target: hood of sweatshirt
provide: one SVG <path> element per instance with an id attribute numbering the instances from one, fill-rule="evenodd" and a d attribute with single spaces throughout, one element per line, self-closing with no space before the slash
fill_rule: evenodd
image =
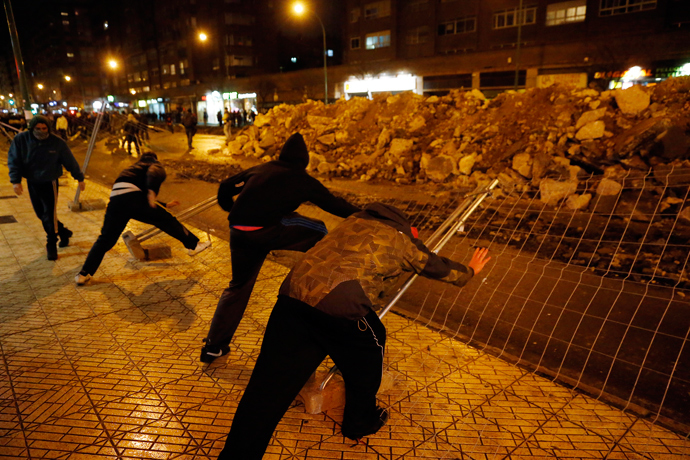
<path id="1" fill-rule="evenodd" d="M 296 133 L 290 136 L 284 145 L 279 155 L 279 160 L 289 163 L 300 168 L 305 169 L 309 163 L 309 156 L 306 144 L 301 134 Z"/>
<path id="2" fill-rule="evenodd" d="M 51 123 L 49 119 L 41 115 L 36 115 L 31 119 L 29 123 L 28 128 L 31 132 L 35 127 L 36 125 L 40 123 L 45 124 L 48 128 L 49 132 L 51 132 Z"/>
<path id="3" fill-rule="evenodd" d="M 394 228 L 412 239 L 414 238 L 411 226 L 404 213 L 396 207 L 379 202 L 375 202 L 366 206 L 363 211 L 355 214 L 356 217 L 370 220 L 373 219 L 378 220 Z"/>

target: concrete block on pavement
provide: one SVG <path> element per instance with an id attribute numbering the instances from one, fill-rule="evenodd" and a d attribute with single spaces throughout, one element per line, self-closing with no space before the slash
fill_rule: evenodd
<path id="1" fill-rule="evenodd" d="M 302 401 L 305 406 L 305 411 L 310 414 L 317 414 L 338 407 L 344 406 L 345 402 L 345 386 L 341 375 L 337 373 L 326 386 L 323 391 L 318 390 L 327 373 L 323 372 L 313 375 L 297 396 L 297 400 Z M 381 385 L 379 389 L 379 393 L 385 392 L 393 388 L 394 380 L 392 372 L 383 372 Z"/>
<path id="2" fill-rule="evenodd" d="M 100 199 L 95 199 L 93 200 L 81 200 L 77 202 L 71 201 L 68 202 L 69 209 L 73 212 L 78 212 L 91 211 L 105 209 L 106 205 L 104 200 Z"/>

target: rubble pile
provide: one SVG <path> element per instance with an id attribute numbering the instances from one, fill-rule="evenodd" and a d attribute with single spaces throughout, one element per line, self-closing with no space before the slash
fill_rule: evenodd
<path id="1" fill-rule="evenodd" d="M 607 225 L 608 237 L 622 242 L 619 250 L 600 250 L 573 243 L 570 253 L 565 246 L 554 249 L 558 259 L 605 270 L 620 265 L 641 251 L 639 243 L 652 245 L 641 249 L 650 255 L 635 271 L 644 280 L 661 273 L 671 275 L 670 283 L 688 285 L 685 256 L 677 251 L 658 252 L 652 249 L 654 241 L 669 241 L 669 232 L 690 238 L 690 205 L 687 201 L 690 167 L 690 77 L 680 77 L 652 86 L 600 92 L 593 89 L 575 89 L 558 86 L 531 89 L 523 93 L 508 92 L 488 101 L 480 91 L 452 91 L 448 95 L 425 97 L 411 93 L 374 95 L 373 100 L 362 98 L 342 99 L 329 106 L 314 100 L 296 106 L 280 105 L 256 119 L 254 125 L 242 130 L 222 152 L 227 155 L 248 155 L 267 161 L 275 159 L 284 141 L 294 132 L 302 132 L 310 151 L 310 171 L 317 175 L 402 184 L 424 184 L 435 192 L 471 188 L 499 177 L 502 193 L 531 199 L 543 208 L 586 213 L 588 219 L 604 219 L 593 226 L 574 225 L 573 221 L 551 223 L 546 233 L 582 235 L 582 228 L 595 233 Z M 525 211 L 501 216 L 504 228 L 526 226 L 525 215 L 538 211 Z M 535 243 L 533 249 L 544 251 L 543 243 Z M 537 235 L 541 229 L 530 227 L 529 232 Z M 506 236 L 507 244 L 516 244 L 510 236 Z M 518 244 L 530 246 L 528 237 Z"/>
<path id="2" fill-rule="evenodd" d="M 508 92 L 488 101 L 479 90 L 464 91 L 456 90 L 443 97 L 425 97 L 411 93 L 377 95 L 371 100 L 363 98 L 342 99 L 329 106 L 315 100 L 295 106 L 281 105 L 256 118 L 255 124 L 239 133 L 223 152 L 228 155 L 249 155 L 267 161 L 275 157 L 280 146 L 292 133 L 299 131 L 305 136 L 311 157 L 310 169 L 317 174 L 363 180 L 386 180 L 404 184 L 443 183 L 458 187 L 471 187 L 496 176 L 522 190 L 540 191 L 543 203 L 554 204 L 569 198 L 568 205 L 580 209 L 589 203 L 587 197 L 570 198 L 578 192 L 578 182 L 591 174 L 620 176 L 631 170 L 647 170 L 660 164 L 689 167 L 690 138 L 686 134 L 690 120 L 690 77 L 669 79 L 653 88 L 634 86 L 628 89 L 602 92 L 592 89 L 572 89 L 558 86 L 531 89 L 524 93 Z"/>

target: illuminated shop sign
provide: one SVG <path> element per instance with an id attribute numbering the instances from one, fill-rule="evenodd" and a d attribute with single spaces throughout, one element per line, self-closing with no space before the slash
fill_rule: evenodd
<path id="1" fill-rule="evenodd" d="M 236 97 L 239 99 L 245 99 L 252 98 L 256 98 L 257 94 L 255 93 L 241 93 Z"/>
<path id="2" fill-rule="evenodd" d="M 365 93 L 384 92 L 415 91 L 417 80 L 415 76 L 407 74 L 393 77 L 385 77 L 358 79 L 352 79 L 344 83 L 344 91 L 347 93 Z"/>

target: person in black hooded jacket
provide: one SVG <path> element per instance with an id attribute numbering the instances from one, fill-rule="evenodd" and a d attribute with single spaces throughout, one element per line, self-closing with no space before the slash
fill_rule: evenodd
<path id="1" fill-rule="evenodd" d="M 280 249 L 305 252 L 325 236 L 327 231 L 323 222 L 302 216 L 293 212 L 304 202 L 309 202 L 334 215 L 345 218 L 360 210 L 345 200 L 334 196 L 319 181 L 308 174 L 305 169 L 309 162 L 308 150 L 302 136 L 297 132 L 286 141 L 277 160 L 250 168 L 221 182 L 218 193 L 218 203 L 229 215 L 232 280 L 220 297 L 204 346 L 201 351 L 201 361 L 207 363 L 229 352 L 229 345 L 247 306 L 252 290 L 264 260 L 270 251 Z"/>
<path id="2" fill-rule="evenodd" d="M 80 272 L 75 277 L 75 281 L 78 286 L 86 284 L 96 272 L 106 254 L 116 243 L 131 218 L 154 226 L 183 243 L 192 255 L 210 246 L 210 242 L 202 242 L 165 209 L 166 205 L 156 200 L 160 187 L 166 178 L 166 173 L 154 152 L 143 153 L 137 162 L 122 171 L 115 181 L 110 196 L 110 201 L 107 207 L 101 232 L 91 249 Z"/>
<path id="3" fill-rule="evenodd" d="M 13 140 L 8 153 L 8 163 L 10 181 L 13 185 L 14 192 L 19 196 L 23 193 L 22 178 L 26 178 L 29 194 L 34 211 L 42 223 L 47 236 L 46 252 L 48 260 L 57 260 L 58 256 L 56 244 L 60 238 L 59 247 L 69 246 L 69 239 L 74 234 L 57 219 L 58 178 L 63 174 L 63 166 L 69 170 L 73 178 L 77 180 L 81 191 L 85 190 L 84 175 L 66 142 L 50 131 L 51 121 L 44 116 L 38 115 L 31 118 L 28 131 L 17 134 Z"/>
<path id="4" fill-rule="evenodd" d="M 479 273 L 490 259 L 487 248 L 477 249 L 467 266 L 432 253 L 415 235 L 404 214 L 398 208 L 380 203 L 374 203 L 346 219 L 311 249 L 292 269 L 281 286 L 277 302 L 269 318 L 260 353 L 248 384 L 236 411 L 226 443 L 218 459 L 258 460 L 262 458 L 277 424 L 301 389 L 326 356 L 330 356 L 342 374 L 345 383 L 346 401 L 341 430 L 345 437 L 357 439 L 377 432 L 388 419 L 388 411 L 376 405 L 376 395 L 381 382 L 386 330 L 374 310 L 376 303 L 408 272 L 459 286 L 465 285 L 474 275 Z"/>

